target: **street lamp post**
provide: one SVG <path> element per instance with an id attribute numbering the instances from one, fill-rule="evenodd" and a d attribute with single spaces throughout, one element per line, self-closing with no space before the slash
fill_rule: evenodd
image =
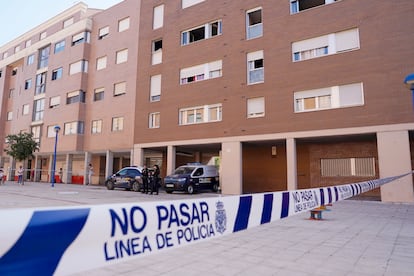
<path id="1" fill-rule="evenodd" d="M 58 141 L 58 133 L 60 130 L 60 128 L 57 124 L 54 128 L 55 134 L 54 155 L 53 157 L 52 172 L 51 174 L 52 178 L 51 186 L 54 187 L 55 182 L 55 178 L 56 162 L 57 143 Z"/>

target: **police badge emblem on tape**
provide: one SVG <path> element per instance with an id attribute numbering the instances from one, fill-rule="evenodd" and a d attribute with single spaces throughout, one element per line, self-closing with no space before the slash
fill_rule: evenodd
<path id="1" fill-rule="evenodd" d="M 215 221 L 215 226 L 218 233 L 222 234 L 225 232 L 226 228 L 227 221 L 226 212 L 224 208 L 224 204 L 222 201 L 218 201 L 216 204 Z"/>

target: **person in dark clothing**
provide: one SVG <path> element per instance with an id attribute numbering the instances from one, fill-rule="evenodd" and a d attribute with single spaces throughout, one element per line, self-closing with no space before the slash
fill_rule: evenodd
<path id="1" fill-rule="evenodd" d="M 148 193 L 149 191 L 149 184 L 148 186 L 149 180 L 149 173 L 147 168 L 146 165 L 144 165 L 142 170 L 142 174 L 143 188 L 142 193 Z"/>
<path id="2" fill-rule="evenodd" d="M 159 167 L 158 165 L 154 165 L 153 168 L 153 172 L 151 174 L 151 193 L 152 195 L 154 191 L 155 192 L 157 196 L 159 192 L 159 183 L 160 177 L 159 179 L 160 171 Z"/>

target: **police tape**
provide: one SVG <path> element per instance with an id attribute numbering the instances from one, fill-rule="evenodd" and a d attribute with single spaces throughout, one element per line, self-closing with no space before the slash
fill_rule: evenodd
<path id="1" fill-rule="evenodd" d="M 0 233 L 1 237 L 0 250 L 0 275 L 66 275 L 93 269 L 104 266 L 131 260 L 135 258 L 218 237 L 247 229 L 311 210 L 320 206 L 346 199 L 371 190 L 413 173 L 338 186 L 236 196 L 224 196 L 202 199 L 101 205 L 74 207 L 0 210 Z"/>

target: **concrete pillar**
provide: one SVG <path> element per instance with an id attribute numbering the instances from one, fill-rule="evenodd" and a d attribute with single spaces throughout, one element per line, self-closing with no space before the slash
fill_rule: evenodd
<path id="1" fill-rule="evenodd" d="M 222 143 L 221 161 L 220 170 L 220 183 L 222 194 L 227 195 L 239 195 L 243 193 L 242 180 L 242 144 L 238 141 L 233 142 L 226 142 Z"/>
<path id="2" fill-rule="evenodd" d="M 41 178 L 41 174 L 42 160 L 41 156 L 36 155 L 35 157 L 34 172 L 33 177 L 33 181 L 38 182 L 39 182 Z"/>
<path id="3" fill-rule="evenodd" d="M 66 166 L 64 170 L 63 181 L 65 183 L 70 183 L 72 182 L 73 166 L 73 154 L 67 154 L 66 157 Z"/>
<path id="4" fill-rule="evenodd" d="M 136 164 L 134 161 L 134 151 L 135 150 L 131 149 L 130 154 L 130 166 L 138 165 L 142 165 L 140 164 Z"/>
<path id="5" fill-rule="evenodd" d="M 9 167 L 7 173 L 7 179 L 10 181 L 14 181 L 15 172 L 16 166 L 16 161 L 11 155 L 9 158 Z"/>
<path id="6" fill-rule="evenodd" d="M 171 145 L 167 147 L 167 162 L 166 175 L 168 175 L 172 174 L 175 169 L 176 165 L 176 147 Z"/>
<path id="7" fill-rule="evenodd" d="M 85 152 L 84 163 L 84 178 L 83 185 L 86 185 L 88 182 L 88 166 L 90 162 L 91 164 L 92 154 L 88 152 Z M 91 183 L 90 183 L 88 184 L 93 184 Z"/>
<path id="8" fill-rule="evenodd" d="M 105 178 L 112 175 L 113 173 L 113 152 L 112 152 L 108 150 L 106 152 L 106 156 L 105 173 Z"/>
<path id="9" fill-rule="evenodd" d="M 380 178 L 394 176 L 404 174 L 412 171 L 411 162 L 410 151 L 409 136 L 408 131 L 391 131 L 389 132 L 378 132 L 377 135 L 378 160 L 379 166 Z M 381 187 L 381 200 L 388 202 L 414 202 L 413 179 L 411 174 L 390 183 L 386 184 Z"/>
<path id="10" fill-rule="evenodd" d="M 286 146 L 287 168 L 287 189 L 290 190 L 296 190 L 297 188 L 297 160 L 296 143 L 296 139 L 292 138 L 288 138 L 286 141 Z"/>
<path id="11" fill-rule="evenodd" d="M 143 166 L 145 164 L 144 159 L 144 149 L 140 147 L 136 146 L 134 146 L 133 157 L 133 164 L 139 166 Z"/>

